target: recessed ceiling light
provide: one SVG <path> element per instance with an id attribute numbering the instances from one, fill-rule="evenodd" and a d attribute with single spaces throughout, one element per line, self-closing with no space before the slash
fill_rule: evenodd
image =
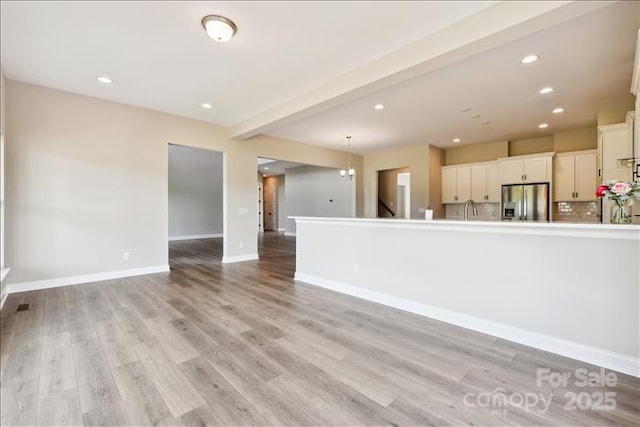
<path id="1" fill-rule="evenodd" d="M 385 108 L 386 107 L 382 104 L 377 104 L 373 107 L 377 110 L 381 110 Z"/>
<path id="2" fill-rule="evenodd" d="M 551 87 L 544 87 L 546 88 L 542 88 L 539 92 L 541 94 L 546 94 L 551 93 L 554 89 Z"/>
<path id="3" fill-rule="evenodd" d="M 552 112 L 552 113 L 557 114 L 564 112 L 564 108 L 560 107 L 553 109 Z"/>
<path id="4" fill-rule="evenodd" d="M 490 123 L 490 121 L 484 121 L 480 124 L 485 125 L 491 124 Z"/>
<path id="5" fill-rule="evenodd" d="M 208 109 L 212 109 L 212 105 L 209 103 L 204 103 L 200 105 L 203 107 L 201 108 Z"/>
<path id="6" fill-rule="evenodd" d="M 548 124 L 546 123 L 542 123 L 538 125 L 538 128 L 543 129 L 548 128 Z"/>
<path id="7" fill-rule="evenodd" d="M 459 138 L 454 138 L 452 141 L 455 143 L 458 143 L 462 140 Z"/>
<path id="8" fill-rule="evenodd" d="M 201 21 L 202 25 L 209 37 L 219 42 L 226 42 L 232 38 L 237 32 L 237 27 L 233 21 L 225 17 L 217 15 L 207 15 Z"/>
<path id="9" fill-rule="evenodd" d="M 468 112 L 472 109 L 469 107 L 467 107 L 461 110 L 463 112 Z"/>
<path id="10" fill-rule="evenodd" d="M 102 83 L 103 84 L 110 84 L 112 83 L 112 79 L 109 77 L 105 75 L 104 75 L 97 77 L 98 82 Z"/>
<path id="11" fill-rule="evenodd" d="M 478 114 L 476 114 L 471 117 L 474 119 L 476 119 L 480 117 L 480 115 Z"/>
<path id="12" fill-rule="evenodd" d="M 528 55 L 523 58 L 522 58 L 521 62 L 524 64 L 529 64 L 534 62 L 538 60 L 540 58 L 536 55 L 532 54 L 530 55 Z"/>
<path id="13" fill-rule="evenodd" d="M 264 170 L 268 170 L 269 168 L 268 167 L 264 167 Z"/>

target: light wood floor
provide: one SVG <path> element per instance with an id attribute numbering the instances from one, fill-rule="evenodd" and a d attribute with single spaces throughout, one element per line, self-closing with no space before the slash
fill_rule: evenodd
<path id="1" fill-rule="evenodd" d="M 221 265 L 221 239 L 175 242 L 170 244 L 171 272 L 11 295 L 1 313 L 1 425 L 350 425 L 638 425 L 639 381 L 618 373 L 616 387 L 592 388 L 536 386 L 536 368 L 548 368 L 552 372 L 572 372 L 579 367 L 594 371 L 596 367 L 428 319 L 303 284 L 293 283 L 295 240 L 276 234 L 268 234 L 261 242 L 260 261 Z M 564 410 L 570 392 L 615 392 L 616 410 Z M 482 397 L 503 393 L 517 406 L 519 396 L 553 396 L 548 412 L 527 411 L 515 406 L 482 406 Z M 16 312 L 18 305 L 27 303 L 30 310 Z"/>

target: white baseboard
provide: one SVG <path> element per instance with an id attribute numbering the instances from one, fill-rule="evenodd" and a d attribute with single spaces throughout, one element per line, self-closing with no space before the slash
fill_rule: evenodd
<path id="1" fill-rule="evenodd" d="M 0 293 L 0 310 L 1 310 L 8 296 L 8 293 L 7 288 L 2 286 L 4 282 L 6 277 L 11 269 L 10 267 L 6 267 L 1 270 L 0 271 L 0 289 L 2 290 Z"/>
<path id="2" fill-rule="evenodd" d="M 536 332 L 432 306 L 403 298 L 361 288 L 303 273 L 295 272 L 295 279 L 308 284 L 324 288 L 427 317 L 522 344 L 617 371 L 640 378 L 640 361 L 630 356 Z"/>
<path id="3" fill-rule="evenodd" d="M 211 234 L 193 235 L 175 236 L 171 236 L 167 239 L 170 241 L 190 240 L 199 239 L 218 238 L 223 237 L 223 233 L 219 233 L 215 234 Z"/>
<path id="4" fill-rule="evenodd" d="M 0 309 L 1 311 L 3 307 L 6 300 L 8 296 L 8 293 L 5 289 L 0 295 Z"/>
<path id="5" fill-rule="evenodd" d="M 223 256 L 221 263 L 233 263 L 240 262 L 258 260 L 260 256 L 256 253 L 256 254 L 241 255 L 235 256 Z"/>
<path id="6" fill-rule="evenodd" d="M 25 282 L 13 283 L 6 285 L 6 293 L 9 294 L 21 292 L 45 289 L 73 285 L 84 284 L 114 279 L 142 275 L 164 272 L 169 272 L 169 265 L 159 265 L 157 266 L 143 267 L 124 270 L 105 272 L 99 273 L 65 277 L 50 279 Z"/>
<path id="7" fill-rule="evenodd" d="M 296 233 L 288 232 L 283 233 L 286 235 L 284 236 L 291 236 L 295 237 L 296 235 Z"/>

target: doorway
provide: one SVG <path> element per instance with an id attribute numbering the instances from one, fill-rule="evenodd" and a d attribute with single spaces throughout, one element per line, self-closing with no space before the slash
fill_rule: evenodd
<path id="1" fill-rule="evenodd" d="M 399 218 L 409 219 L 411 211 L 410 194 L 411 196 L 410 187 L 410 175 L 409 171 L 404 173 L 397 173 L 397 207 L 398 211 L 397 216 Z"/>
<path id="2" fill-rule="evenodd" d="M 184 267 L 189 265 L 221 261 L 223 249 L 224 215 L 223 153 L 210 150 L 174 144 L 168 144 L 168 241 L 169 263 L 172 269 Z"/>
<path id="3" fill-rule="evenodd" d="M 410 218 L 411 214 L 410 199 L 411 199 L 410 176 L 410 171 L 409 167 L 404 167 L 395 169 L 381 170 L 377 171 L 378 177 L 377 196 L 377 218 Z"/>
<path id="4" fill-rule="evenodd" d="M 268 177 L 264 179 L 264 217 L 263 219 L 265 231 L 278 231 L 278 203 L 277 199 L 278 195 L 278 187 L 276 177 Z"/>

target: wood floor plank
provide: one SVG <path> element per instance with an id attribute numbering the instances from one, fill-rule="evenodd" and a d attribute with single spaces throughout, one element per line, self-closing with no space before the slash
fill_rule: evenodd
<path id="1" fill-rule="evenodd" d="M 63 332 L 61 333 L 54 333 L 44 334 L 43 345 L 41 359 L 41 371 L 39 385 L 39 399 L 43 399 L 57 395 L 67 391 L 76 389 L 77 385 L 73 355 L 71 347 L 70 332 Z"/>
<path id="2" fill-rule="evenodd" d="M 174 426 L 176 422 L 158 391 L 150 381 L 144 368 L 140 362 L 134 362 L 121 365 L 112 370 L 116 385 L 119 391 L 124 404 L 128 421 L 132 425 Z"/>
<path id="3" fill-rule="evenodd" d="M 225 380 L 205 358 L 199 357 L 181 364 L 182 371 L 208 403 L 211 417 L 216 425 L 260 425 L 262 422 L 260 414 L 238 391 Z"/>
<path id="4" fill-rule="evenodd" d="M 64 301 L 64 292 L 63 288 L 52 288 L 45 290 L 45 298 L 44 331 L 45 335 L 60 333 L 68 331 L 68 324 L 65 304 Z"/>
<path id="5" fill-rule="evenodd" d="M 14 313 L 18 320 L 16 329 L 3 371 L 2 383 L 9 382 L 14 382 L 25 383 L 31 379 L 38 381 L 40 373 L 40 363 L 44 328 L 43 323 L 44 313 L 42 300 L 34 300 L 26 299 L 30 305 L 30 310 Z"/>
<path id="6" fill-rule="evenodd" d="M 72 348 L 81 407 L 83 415 L 91 412 L 90 419 L 100 422 L 114 419 L 121 421 L 123 417 L 117 414 L 124 414 L 122 403 L 114 383 L 110 367 L 103 352 L 95 332 L 91 330 L 72 338 Z M 113 412 L 115 416 L 108 415 Z"/>
<path id="7" fill-rule="evenodd" d="M 45 398 L 40 398 L 38 402 L 37 418 L 36 425 L 45 427 L 54 426 L 77 426 L 82 425 L 82 416 L 79 397 L 77 389 L 73 389 Z"/>
<path id="8" fill-rule="evenodd" d="M 143 320 L 151 334 L 162 347 L 168 356 L 172 359 L 174 363 L 178 364 L 197 357 L 201 354 L 189 344 L 190 343 L 181 337 L 181 336 L 169 322 L 161 318 L 155 317 Z"/>
<path id="9" fill-rule="evenodd" d="M 35 425 L 37 421 L 38 389 L 38 378 L 32 378 L 21 381 L 3 381 L 0 387 L 0 425 L 5 426 L 28 426 Z"/>
<path id="10" fill-rule="evenodd" d="M 331 356 L 320 352 L 305 345 L 304 341 L 298 341 L 289 337 L 285 336 L 277 339 L 277 343 L 285 349 L 300 356 L 324 371 L 343 382 L 380 405 L 386 407 L 396 399 L 400 394 L 401 390 L 391 384 L 384 378 L 377 375 L 371 371 L 365 372 L 357 367 L 348 364 L 344 364 L 342 360 L 337 360 Z"/>
<path id="11" fill-rule="evenodd" d="M 175 363 L 166 355 L 160 344 L 154 340 L 150 340 L 137 345 L 136 350 L 143 365 L 152 383 L 159 392 L 170 411 L 174 417 L 178 417 L 203 405 L 206 403 L 203 398 L 186 378 Z"/>
<path id="12" fill-rule="evenodd" d="M 109 365 L 112 368 L 140 360 L 135 349 L 135 341 L 128 335 L 123 332 L 115 318 L 112 318 L 107 320 L 96 322 L 95 326 L 95 330 L 106 358 Z"/>

